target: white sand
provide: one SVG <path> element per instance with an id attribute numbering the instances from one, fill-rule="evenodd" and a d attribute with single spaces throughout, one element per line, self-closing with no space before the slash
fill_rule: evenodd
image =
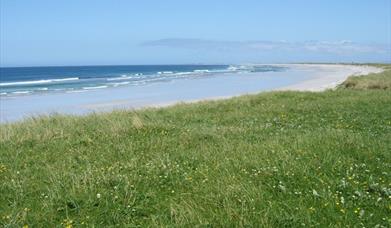
<path id="1" fill-rule="evenodd" d="M 302 68 L 304 70 L 314 70 L 317 72 L 312 79 L 303 81 L 298 83 L 276 89 L 279 90 L 308 91 L 312 91 L 317 92 L 335 88 L 346 80 L 350 76 L 366 75 L 372 73 L 379 73 L 384 70 L 381 68 L 370 66 L 347 65 L 331 64 L 289 64 L 285 66 L 294 66 L 298 68 Z"/>

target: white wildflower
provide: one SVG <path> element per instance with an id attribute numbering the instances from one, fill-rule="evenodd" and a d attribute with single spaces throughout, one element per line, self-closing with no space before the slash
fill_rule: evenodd
<path id="1" fill-rule="evenodd" d="M 281 191 L 285 192 L 286 191 L 286 187 L 280 184 L 278 186 Z"/>
<path id="2" fill-rule="evenodd" d="M 361 210 L 359 214 L 360 218 L 364 216 L 365 212 L 364 210 Z"/>

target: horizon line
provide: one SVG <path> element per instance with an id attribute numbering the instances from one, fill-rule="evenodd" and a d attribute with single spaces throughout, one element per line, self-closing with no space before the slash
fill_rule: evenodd
<path id="1" fill-rule="evenodd" d="M 296 61 L 284 62 L 254 62 L 232 63 L 180 63 L 158 64 L 100 64 L 102 65 L 97 64 L 65 65 L 39 65 L 11 66 L 0 66 L 0 68 L 28 68 L 51 67 L 102 67 L 125 66 L 170 66 L 177 65 L 175 66 L 194 65 L 203 65 L 207 66 L 214 65 L 234 65 L 257 64 L 377 64 L 375 63 L 384 64 L 391 64 L 391 60 L 387 61 L 334 61 L 336 62 L 328 61 L 302 61 L 294 62 Z"/>

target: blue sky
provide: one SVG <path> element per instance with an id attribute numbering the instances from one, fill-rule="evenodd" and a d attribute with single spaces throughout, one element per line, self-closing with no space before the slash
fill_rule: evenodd
<path id="1" fill-rule="evenodd" d="M 149 0 L 137 1 L 115 0 L 65 0 L 61 1 L 45 0 L 0 0 L 0 66 L 7 66 L 133 64 L 232 63 L 257 62 L 261 63 L 310 61 L 315 62 L 357 62 L 391 61 L 391 0 L 302 0 L 288 1 L 276 0 L 272 1 L 250 0 L 233 1 L 227 0 L 197 0 L 191 1 L 175 0 L 155 1 Z"/>

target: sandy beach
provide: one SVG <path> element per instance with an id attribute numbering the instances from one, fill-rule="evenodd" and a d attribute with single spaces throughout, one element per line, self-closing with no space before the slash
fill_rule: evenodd
<path id="1" fill-rule="evenodd" d="M 286 90 L 309 91 L 321 91 L 334 88 L 352 75 L 362 75 L 381 72 L 382 69 L 370 66 L 322 64 L 273 64 L 289 68 L 287 71 L 278 72 L 239 73 L 241 74 L 229 73 L 212 76 L 196 78 L 180 79 L 169 82 L 162 82 L 138 86 L 127 86 L 87 91 L 79 93 L 63 93 L 6 97 L 1 97 L 1 122 L 11 122 L 35 115 L 45 115 L 53 113 L 72 114 L 76 115 L 120 109 L 137 109 L 147 107 L 159 107 L 171 105 L 181 102 L 193 102 L 207 100 L 223 99 L 246 94 L 252 94 L 267 91 Z"/>
<path id="2" fill-rule="evenodd" d="M 366 75 L 372 73 L 379 73 L 385 70 L 371 66 L 344 65 L 338 64 L 333 65 L 331 64 L 291 64 L 289 66 L 294 66 L 298 68 L 302 68 L 303 70 L 310 69 L 316 70 L 318 73 L 313 74 L 313 78 L 308 80 L 303 81 L 298 83 L 277 89 L 278 90 L 310 91 L 317 92 L 323 91 L 327 89 L 332 89 L 334 88 L 346 80 L 350 76 Z"/>

